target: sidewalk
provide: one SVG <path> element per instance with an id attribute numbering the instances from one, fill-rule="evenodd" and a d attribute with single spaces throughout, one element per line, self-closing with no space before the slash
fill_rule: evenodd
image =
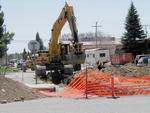
<path id="1" fill-rule="evenodd" d="M 6 74 L 5 76 L 12 79 L 16 81 L 18 81 L 25 84 L 35 84 L 36 82 L 35 78 L 35 74 L 34 71 L 27 70 L 26 72 L 22 72 L 22 71 L 14 73 Z M 37 83 L 39 84 L 44 83 L 44 82 L 38 79 Z"/>

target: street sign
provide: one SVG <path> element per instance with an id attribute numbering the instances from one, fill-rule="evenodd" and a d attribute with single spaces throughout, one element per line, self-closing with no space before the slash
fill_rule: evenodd
<path id="1" fill-rule="evenodd" d="M 28 49 L 33 52 L 34 52 L 40 49 L 40 46 L 39 42 L 35 40 L 31 40 L 28 44 Z"/>

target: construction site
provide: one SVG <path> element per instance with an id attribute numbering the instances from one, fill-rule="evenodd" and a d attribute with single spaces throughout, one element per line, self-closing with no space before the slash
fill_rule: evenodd
<path id="1" fill-rule="evenodd" d="M 133 39 L 132 33 L 134 35 L 133 29 L 130 35 L 129 35 L 128 26 L 126 26 L 128 34 L 124 33 L 126 35 L 121 39 L 115 39 L 115 37 L 98 35 L 98 27 L 100 27 L 97 21 L 94 27 L 95 31 L 94 35 L 90 34 L 79 34 L 78 29 L 78 25 L 76 21 L 77 15 L 76 10 L 70 1 L 61 6 L 60 10 L 51 26 L 52 26 L 50 36 L 48 43 L 48 46 L 44 47 L 40 41 L 31 39 L 24 45 L 28 47 L 28 52 L 24 49 L 23 53 L 20 53 L 21 59 L 17 53 L 7 54 L 7 49 L 5 55 L 1 51 L 2 58 L 0 58 L 0 113 L 42 113 L 104 113 L 149 113 L 150 111 L 149 107 L 150 101 L 150 50 L 150 43 L 147 30 L 145 35 L 143 35 L 145 32 L 141 30 L 138 39 Z M 61 35 L 62 30 L 67 22 L 68 28 L 72 33 L 68 35 Z M 4 36 L 12 37 L 16 34 L 7 34 L 6 29 L 5 30 Z M 130 9 L 134 9 L 134 4 L 130 0 L 131 4 Z M 4 46 L 0 39 L 0 49 Z M 35 38 L 39 37 L 38 31 Z M 135 22 L 131 21 L 130 26 Z M 130 22 L 130 18 L 126 20 Z M 128 17 L 130 14 L 130 10 L 129 11 Z M 44 49 L 41 49 L 42 45 Z M 128 41 L 127 37 L 129 36 Z M 133 25 L 129 30 L 133 27 Z"/>

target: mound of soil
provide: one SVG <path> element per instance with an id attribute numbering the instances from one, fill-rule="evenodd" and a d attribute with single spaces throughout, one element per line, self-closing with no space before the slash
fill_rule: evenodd
<path id="1" fill-rule="evenodd" d="M 18 101 L 23 100 L 21 101 L 35 99 L 39 98 L 43 98 L 46 96 L 44 96 L 39 93 L 35 91 L 34 91 L 23 84 L 20 83 L 11 79 L 1 76 L 0 77 L 0 103 L 7 102 L 11 102 Z"/>
<path id="2" fill-rule="evenodd" d="M 139 67 L 133 64 L 129 63 L 127 64 L 126 64 L 122 66 L 116 67 L 114 66 L 105 68 L 101 70 L 101 71 L 105 73 L 112 74 L 120 76 L 141 76 L 150 75 L 150 67 L 148 66 Z"/>

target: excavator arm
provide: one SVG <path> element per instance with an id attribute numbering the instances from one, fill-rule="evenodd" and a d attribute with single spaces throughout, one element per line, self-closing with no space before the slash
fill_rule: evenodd
<path id="1" fill-rule="evenodd" d="M 61 12 L 58 18 L 55 22 L 52 29 L 51 39 L 49 43 L 49 49 L 50 57 L 50 61 L 54 60 L 53 59 L 53 58 L 58 57 L 60 53 L 58 41 L 59 37 L 61 33 L 61 31 L 65 23 L 68 21 L 71 31 L 71 32 L 73 39 L 73 44 L 75 44 L 79 42 L 78 35 L 78 31 L 76 25 L 75 19 L 76 19 L 74 15 L 73 6 L 70 4 L 66 2 L 64 7 Z"/>
<path id="2" fill-rule="evenodd" d="M 85 54 L 83 50 L 82 52 L 82 43 L 79 43 L 78 35 L 78 31 L 76 25 L 76 19 L 74 15 L 73 7 L 70 3 L 66 2 L 58 18 L 55 22 L 52 28 L 51 38 L 49 44 L 48 61 L 41 63 L 43 65 L 38 65 L 35 71 L 38 76 L 42 75 L 43 78 L 43 76 L 45 77 L 46 72 L 44 71 L 48 70 L 49 71 L 46 76 L 49 77 L 51 77 L 52 81 L 54 84 L 58 84 L 62 82 L 63 79 L 67 78 L 68 75 L 72 75 L 73 73 L 73 71 L 77 71 L 81 69 L 81 64 L 83 64 L 85 60 Z M 65 44 L 61 43 L 59 44 L 58 40 L 61 33 L 61 31 L 66 22 L 70 23 L 69 24 L 72 36 L 73 39 L 72 44 Z M 41 56 L 42 58 L 43 60 L 43 56 Z"/>

